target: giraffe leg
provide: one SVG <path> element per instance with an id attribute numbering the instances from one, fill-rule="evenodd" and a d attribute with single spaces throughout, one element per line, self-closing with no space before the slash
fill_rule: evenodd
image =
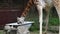
<path id="1" fill-rule="evenodd" d="M 42 34 L 42 26 L 43 20 L 43 16 L 42 12 L 43 14 L 43 9 L 45 6 L 45 2 L 42 0 L 38 0 L 34 1 L 37 7 L 37 9 L 39 13 L 39 17 L 40 29 L 40 34 Z"/>
<path id="2" fill-rule="evenodd" d="M 60 34 L 60 8 L 56 8 L 59 18 L 59 34 Z"/>
<path id="3" fill-rule="evenodd" d="M 46 23 L 45 28 L 44 34 L 47 34 L 48 26 L 49 17 L 50 7 L 48 6 L 45 7 L 46 13 L 46 17 L 44 21 Z"/>
<path id="4" fill-rule="evenodd" d="M 59 34 L 60 34 L 60 0 L 53 0 L 53 3 L 57 11 L 59 18 Z"/>
<path id="5" fill-rule="evenodd" d="M 42 16 L 43 18 L 42 14 L 43 10 L 42 12 L 43 7 L 38 5 L 37 4 L 37 8 L 39 13 L 39 17 L 40 29 L 40 34 L 42 34 L 42 25 L 43 21 Z"/>
<path id="6" fill-rule="evenodd" d="M 49 16 L 48 13 L 45 19 L 45 24 L 46 22 L 44 34 L 47 34 L 48 26 L 48 20 L 49 22 L 48 18 L 49 20 Z"/>

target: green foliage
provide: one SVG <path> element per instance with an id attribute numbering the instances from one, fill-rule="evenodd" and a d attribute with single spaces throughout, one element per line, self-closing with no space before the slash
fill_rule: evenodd
<path id="1" fill-rule="evenodd" d="M 59 19 L 58 18 L 50 17 L 49 20 L 49 25 L 58 25 L 59 23 Z"/>
<path id="2" fill-rule="evenodd" d="M 56 7 L 52 7 L 50 12 L 49 21 L 49 25 L 55 25 L 55 26 L 59 25 L 59 20 L 57 12 L 55 8 Z"/>

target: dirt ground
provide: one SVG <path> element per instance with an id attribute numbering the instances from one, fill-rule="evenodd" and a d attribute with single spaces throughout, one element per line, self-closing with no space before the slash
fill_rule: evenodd
<path id="1" fill-rule="evenodd" d="M 39 34 L 39 32 L 37 31 L 33 32 L 30 33 L 32 34 Z"/>
<path id="2" fill-rule="evenodd" d="M 47 34 L 60 34 L 58 33 L 57 33 L 47 32 Z"/>
<path id="3" fill-rule="evenodd" d="M 39 34 L 39 31 L 32 31 L 34 32 L 30 32 L 30 34 Z M 55 33 L 49 32 L 46 34 L 58 34 L 60 33 Z M 2 29 L 1 31 L 0 29 L 0 34 L 4 34 Z"/>
<path id="4" fill-rule="evenodd" d="M 30 32 L 30 34 L 39 34 L 39 31 L 32 31 L 34 32 Z M 0 29 L 0 34 L 4 34 L 2 29 L 1 31 Z"/>

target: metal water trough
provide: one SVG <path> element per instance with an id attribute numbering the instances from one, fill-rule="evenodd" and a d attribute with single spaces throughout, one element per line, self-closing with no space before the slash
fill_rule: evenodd
<path id="1" fill-rule="evenodd" d="M 17 22 L 8 24 L 6 24 L 4 29 L 6 34 L 29 34 L 30 32 L 29 33 L 29 28 L 30 28 L 33 22 L 34 21 L 24 21 L 24 23 L 22 24 L 18 24 Z"/>

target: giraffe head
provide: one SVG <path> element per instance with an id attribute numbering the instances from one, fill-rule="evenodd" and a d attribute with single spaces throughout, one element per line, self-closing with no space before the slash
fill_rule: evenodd
<path id="1" fill-rule="evenodd" d="M 20 24 L 24 23 L 24 19 L 26 18 L 22 17 L 17 17 L 17 21 L 19 25 Z"/>

